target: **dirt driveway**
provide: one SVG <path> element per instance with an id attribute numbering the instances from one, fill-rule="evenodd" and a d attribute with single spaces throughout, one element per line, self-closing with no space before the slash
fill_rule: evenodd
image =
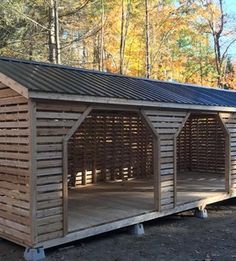
<path id="1" fill-rule="evenodd" d="M 130 235 L 126 229 L 114 232 L 84 240 L 59 248 L 55 248 L 45 252 L 47 256 L 46 261 L 68 260 L 69 261 L 83 261 L 87 260 L 96 261 L 133 261 L 146 260 L 150 261 L 155 260 L 173 260 L 178 261 L 197 260 L 201 261 L 220 260 L 236 260 L 236 198 L 216 205 L 208 206 L 208 212 L 209 218 L 204 220 L 193 217 L 191 212 L 186 212 L 179 216 L 174 216 L 145 223 L 145 235 L 141 237 L 137 237 Z M 24 249 L 14 244 L 4 240 L 0 240 L 0 261 L 14 261 L 23 260 L 22 255 Z"/>

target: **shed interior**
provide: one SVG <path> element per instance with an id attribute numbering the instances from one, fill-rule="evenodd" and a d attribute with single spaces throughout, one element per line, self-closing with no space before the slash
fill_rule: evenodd
<path id="1" fill-rule="evenodd" d="M 178 136 L 177 141 L 177 203 L 180 204 L 187 203 L 212 196 L 216 196 L 220 193 L 225 192 L 227 188 L 226 181 L 227 180 L 226 173 L 226 160 L 225 156 L 226 136 L 217 114 L 191 114 Z"/>
<path id="2" fill-rule="evenodd" d="M 94 110 L 89 115 L 75 132 L 68 142 L 68 230 L 73 231 L 133 216 L 154 210 L 154 190 L 153 167 L 153 137 L 151 131 L 142 117 L 139 112 L 133 112 Z"/>

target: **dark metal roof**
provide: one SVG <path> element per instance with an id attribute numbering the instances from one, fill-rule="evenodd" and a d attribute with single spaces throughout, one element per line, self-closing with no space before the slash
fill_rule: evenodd
<path id="1" fill-rule="evenodd" d="M 130 100 L 157 102 L 162 102 L 197 105 L 220 106 L 236 107 L 236 92 L 212 88 L 202 87 L 184 84 L 169 82 L 151 80 L 147 79 L 124 76 L 113 74 L 75 68 L 71 67 L 35 62 L 18 60 L 10 58 L 0 57 L 0 72 L 16 81 L 25 87 L 31 92 L 50 93 L 66 94 L 104 98 L 114 98 Z"/>

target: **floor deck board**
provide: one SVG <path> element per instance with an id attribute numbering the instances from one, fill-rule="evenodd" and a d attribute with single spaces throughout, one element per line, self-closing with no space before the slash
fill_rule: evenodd
<path id="1" fill-rule="evenodd" d="M 148 180 L 131 180 L 123 182 L 112 182 L 101 184 L 91 185 L 69 190 L 69 194 L 68 207 L 69 207 L 68 216 L 69 231 L 73 231 L 95 226 L 113 221 L 122 219 L 146 213 L 154 210 L 154 199 L 153 179 Z M 178 174 L 177 189 L 177 204 L 179 205 L 217 195 L 225 191 L 224 186 L 224 176 L 215 174 L 193 173 L 190 172 Z"/>

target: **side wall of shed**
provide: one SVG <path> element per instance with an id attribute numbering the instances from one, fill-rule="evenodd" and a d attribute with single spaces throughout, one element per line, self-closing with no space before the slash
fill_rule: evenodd
<path id="1" fill-rule="evenodd" d="M 228 131 L 230 137 L 229 142 L 227 145 L 229 149 L 226 152 L 226 157 L 228 157 L 229 158 L 227 166 L 228 170 L 230 174 L 229 187 L 229 192 L 231 192 L 231 193 L 236 191 L 236 113 L 220 113 L 220 116 L 222 120 L 225 125 L 225 127 Z"/>
<path id="2" fill-rule="evenodd" d="M 0 82 L 0 236 L 22 245 L 30 245 L 32 240 L 31 235 L 31 204 L 30 197 L 31 193 L 30 188 L 30 175 L 31 171 L 30 158 L 31 153 L 30 140 L 30 116 L 28 100 Z"/>
<path id="3" fill-rule="evenodd" d="M 35 120 L 36 124 L 36 156 L 35 154 L 37 170 L 36 171 L 36 202 L 35 239 L 35 243 L 43 242 L 52 239 L 58 238 L 63 236 L 63 165 L 63 138 L 78 119 L 83 111 L 87 108 L 78 104 L 80 103 L 60 102 L 52 102 L 36 101 L 36 116 Z"/>

